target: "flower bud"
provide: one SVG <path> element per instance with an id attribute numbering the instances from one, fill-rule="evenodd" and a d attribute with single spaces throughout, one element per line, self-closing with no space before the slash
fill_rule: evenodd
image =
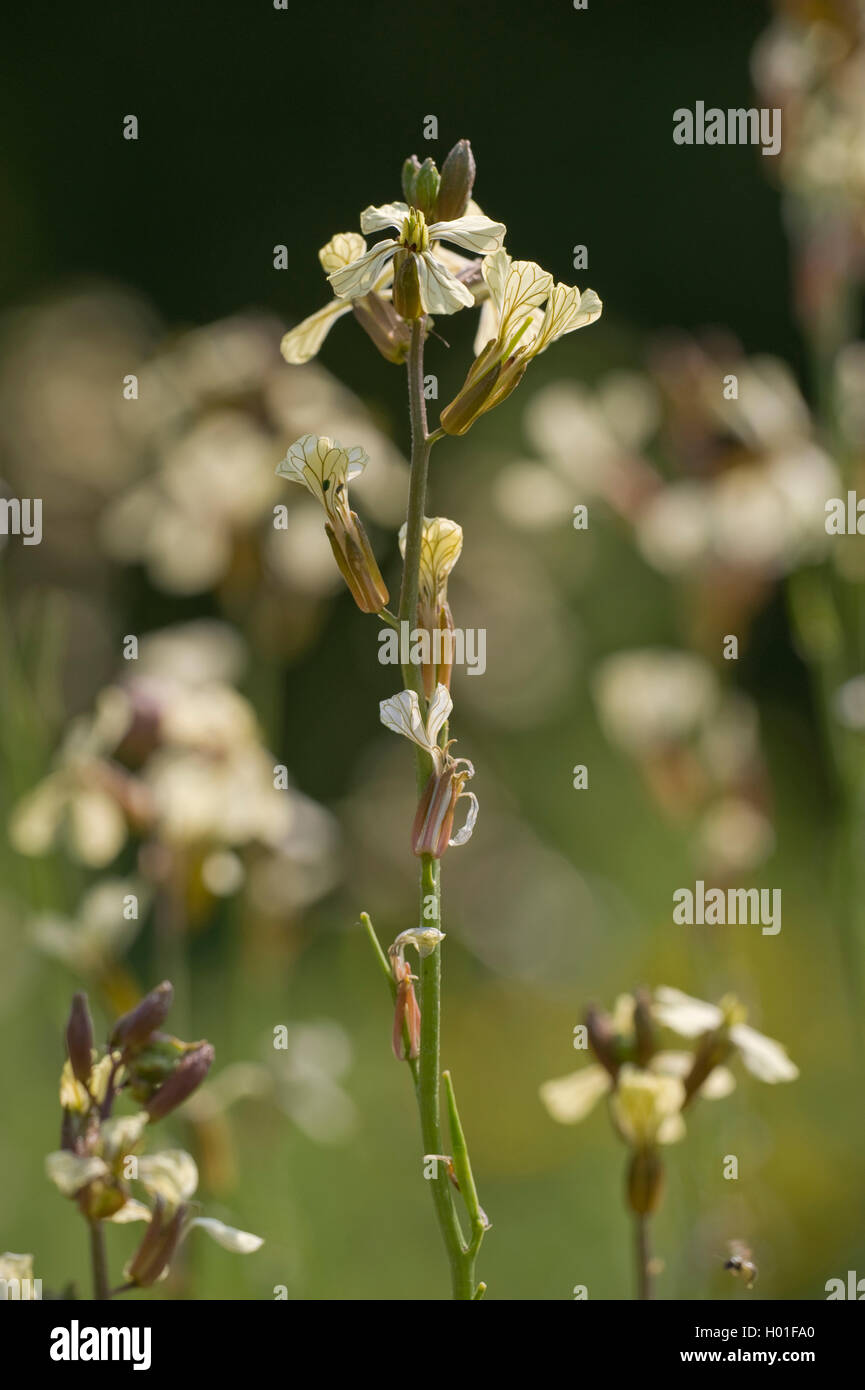
<path id="1" fill-rule="evenodd" d="M 171 1216 L 166 1219 L 164 1200 L 157 1196 L 151 1220 L 139 1246 L 125 1272 L 129 1281 L 140 1287 L 150 1287 L 166 1269 L 174 1255 L 182 1235 L 188 1207 L 182 1203 Z"/>
<path id="2" fill-rule="evenodd" d="M 433 221 L 440 184 L 440 175 L 432 158 L 427 158 L 419 170 L 415 179 L 412 205 L 422 212 L 428 221 Z"/>
<path id="3" fill-rule="evenodd" d="M 392 295 L 393 308 L 407 322 L 423 317 L 423 308 L 421 299 L 417 263 L 414 253 L 402 250 L 397 252 L 394 258 L 394 277 Z"/>
<path id="4" fill-rule="evenodd" d="M 420 162 L 415 154 L 405 160 L 402 170 L 402 188 L 405 201 L 410 206 L 415 206 L 415 192 L 416 180 L 421 167 Z"/>
<path id="5" fill-rule="evenodd" d="M 412 1060 L 418 1058 L 420 1047 L 421 1014 L 414 990 L 414 978 L 407 963 L 397 957 L 392 959 L 393 972 L 397 981 L 397 990 L 392 1039 L 392 1047 L 397 1060 Z M 408 1039 L 408 1053 L 405 1049 L 406 1034 Z"/>
<path id="6" fill-rule="evenodd" d="M 464 139 L 457 142 L 447 156 L 442 167 L 435 216 L 436 221 L 453 220 L 463 216 L 472 194 L 476 173 L 476 165 L 469 140 Z"/>
<path id="7" fill-rule="evenodd" d="M 630 1210 L 639 1215 L 647 1215 L 656 1211 L 661 1203 L 664 1187 L 664 1169 L 662 1160 L 657 1150 L 653 1148 L 636 1151 L 633 1155 L 628 1169 L 627 1180 L 627 1199 Z"/>
<path id="8" fill-rule="evenodd" d="M 501 363 L 498 346 L 494 341 L 487 344 L 470 368 L 462 388 L 454 399 L 441 413 L 440 424 L 449 435 L 463 435 L 478 417 L 501 402 L 515 389 L 524 374 L 528 364 L 526 358 L 515 358 Z"/>
<path id="9" fill-rule="evenodd" d="M 212 1064 L 215 1054 L 211 1044 L 203 1043 L 187 1053 L 179 1063 L 167 1080 L 161 1085 L 151 1098 L 146 1108 L 151 1121 L 160 1120 L 177 1108 L 194 1092 L 204 1079 Z"/>
<path id="10" fill-rule="evenodd" d="M 145 996 L 135 1008 L 117 1020 L 110 1038 L 111 1046 L 128 1051 L 133 1051 L 142 1046 L 164 1021 L 170 1009 L 173 998 L 173 988 L 169 981 L 164 981 Z"/>
<path id="11" fill-rule="evenodd" d="M 359 609 L 367 613 L 378 613 L 387 603 L 389 594 L 362 524 L 355 511 L 349 511 L 349 524 L 339 523 L 338 528 L 329 521 L 325 522 L 325 529 L 337 564 Z"/>
<path id="12" fill-rule="evenodd" d="M 86 993 L 78 992 L 73 996 L 66 1032 L 67 1051 L 74 1078 L 86 1086 L 90 1077 L 92 1065 L 92 1054 L 94 1039 L 92 1022 L 89 1011 Z"/>
<path id="13" fill-rule="evenodd" d="M 398 315 L 391 304 L 375 293 L 351 301 L 355 317 L 383 357 L 392 363 L 399 365 L 405 361 L 408 353 L 411 335 L 408 326 Z"/>
<path id="14" fill-rule="evenodd" d="M 616 1034 L 609 1014 L 592 1007 L 587 1010 L 585 1021 L 589 1043 L 596 1058 L 615 1081 L 619 1070 Z"/>

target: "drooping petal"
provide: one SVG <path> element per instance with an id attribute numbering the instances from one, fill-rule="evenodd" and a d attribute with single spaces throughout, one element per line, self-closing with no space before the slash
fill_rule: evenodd
<path id="1" fill-rule="evenodd" d="M 348 265 L 329 273 L 328 279 L 337 297 L 350 299 L 363 296 L 375 289 L 379 279 L 388 261 L 392 259 L 399 245 L 398 241 L 389 239 L 376 244 L 362 256 Z"/>
<path id="2" fill-rule="evenodd" d="M 351 231 L 337 234 L 319 250 L 318 256 L 324 271 L 328 274 L 357 260 L 365 253 L 367 248 L 365 239 L 358 233 Z"/>
<path id="3" fill-rule="evenodd" d="M 541 1100 L 554 1120 L 563 1124 L 573 1124 L 582 1120 L 611 1088 L 611 1078 L 604 1068 L 595 1063 L 567 1076 L 550 1080 L 542 1084 L 540 1091 Z"/>
<path id="4" fill-rule="evenodd" d="M 283 357 L 290 365 L 303 365 L 316 355 L 334 323 L 341 317 L 351 312 L 351 302 L 347 303 L 335 298 L 333 301 L 303 321 L 284 335 L 281 341 L 280 348 Z"/>
<path id="5" fill-rule="evenodd" d="M 469 289 L 452 275 L 450 271 L 428 251 L 415 257 L 416 261 L 421 302 L 424 312 L 435 315 L 450 315 L 465 307 L 473 307 L 474 299 Z"/>
<path id="6" fill-rule="evenodd" d="M 469 800 L 470 804 L 466 819 L 463 825 L 449 841 L 449 846 L 459 846 L 466 843 L 471 837 L 477 818 L 479 810 L 479 803 L 477 797 L 474 793 L 467 791 L 461 793 L 457 800 L 465 798 Z"/>
<path id="7" fill-rule="evenodd" d="M 190 1224 L 190 1228 L 197 1227 L 204 1229 L 208 1235 L 222 1247 L 236 1253 L 251 1253 L 258 1250 L 264 1243 L 263 1238 L 227 1225 L 214 1218 L 197 1217 Z"/>
<path id="8" fill-rule="evenodd" d="M 444 221 L 432 224 L 429 228 L 430 241 L 444 240 L 481 255 L 498 251 L 502 246 L 506 228 L 503 224 L 492 221 L 480 213 L 471 213 L 450 221 Z"/>
<path id="9" fill-rule="evenodd" d="M 779 1082 L 795 1080 L 799 1074 L 798 1069 L 789 1057 L 783 1045 L 743 1023 L 737 1023 L 730 1028 L 730 1037 L 740 1051 L 744 1067 L 761 1081 L 772 1084 Z"/>
<path id="10" fill-rule="evenodd" d="M 390 204 L 376 206 L 370 205 L 360 214 L 360 224 L 363 232 L 368 233 L 391 227 L 401 230 L 409 214 L 409 206 L 402 201 Z"/>
<path id="11" fill-rule="evenodd" d="M 436 688 L 430 701 L 428 710 L 426 731 L 429 748 L 437 746 L 439 735 L 453 708 L 453 702 L 449 692 L 445 686 L 439 683 Z"/>

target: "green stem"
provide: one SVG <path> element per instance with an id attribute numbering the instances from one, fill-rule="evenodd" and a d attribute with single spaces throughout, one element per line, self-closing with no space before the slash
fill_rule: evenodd
<path id="1" fill-rule="evenodd" d="M 423 366 L 424 334 L 423 319 L 413 321 L 408 363 L 409 404 L 411 427 L 411 471 L 406 523 L 406 543 L 398 615 L 400 621 L 414 622 L 417 613 L 423 525 L 431 441 L 427 431 L 426 409 L 423 391 Z M 424 696 L 420 666 L 409 663 L 402 668 L 405 688 L 415 690 L 423 703 Z M 424 772 L 428 771 L 428 761 L 424 755 Z"/>
<path id="2" fill-rule="evenodd" d="M 635 1246 L 637 1289 L 637 1299 L 645 1301 L 652 1299 L 652 1284 L 650 1268 L 649 1231 L 649 1217 L 644 1214 L 635 1214 Z"/>
<path id="3" fill-rule="evenodd" d="M 102 1223 L 98 1221 L 89 1222 L 91 1257 L 93 1275 L 94 1301 L 107 1301 L 111 1297 L 108 1273 L 104 1231 Z"/>

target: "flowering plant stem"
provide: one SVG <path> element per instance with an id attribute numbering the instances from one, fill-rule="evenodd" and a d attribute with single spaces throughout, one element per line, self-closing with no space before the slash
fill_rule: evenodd
<path id="1" fill-rule="evenodd" d="M 637 1213 L 634 1217 L 635 1248 L 637 1287 L 637 1299 L 646 1301 L 652 1299 L 652 1282 L 650 1265 L 651 1259 L 649 1241 L 649 1215 Z"/>
<path id="2" fill-rule="evenodd" d="M 89 1221 L 91 1256 L 93 1275 L 94 1300 L 101 1301 L 108 1301 L 111 1296 L 109 1282 L 104 1228 L 100 1221 Z"/>
<path id="3" fill-rule="evenodd" d="M 450 1265 L 454 1299 L 471 1300 L 482 1297 L 486 1287 L 475 1283 L 476 1256 L 487 1224 L 478 1202 L 450 1076 L 446 1074 L 453 1172 L 437 1159 L 445 1154 L 441 1117 L 440 1085 L 441 948 L 439 943 L 420 961 L 420 1044 L 417 1062 L 410 1061 L 419 1110 L 424 1156 L 437 1156 L 434 1176 L 429 1177 L 434 1205 Z M 442 431 L 428 434 L 423 385 L 424 320 L 413 321 L 407 366 L 412 447 L 404 564 L 399 604 L 399 620 L 413 623 L 417 612 L 422 540 L 430 451 Z M 441 930 L 440 862 L 426 853 L 421 858 L 419 914 L 424 926 Z M 423 707 L 426 703 L 420 667 L 408 662 L 403 668 L 405 688 L 416 691 Z M 471 1224 L 471 1237 L 465 1240 L 455 1204 L 452 1180 L 459 1185 Z M 422 789 L 431 769 L 429 754 L 417 748 L 418 789 Z M 390 972 L 377 940 L 374 944 L 390 979 Z M 368 917 L 364 923 L 373 940 L 374 936 Z"/>

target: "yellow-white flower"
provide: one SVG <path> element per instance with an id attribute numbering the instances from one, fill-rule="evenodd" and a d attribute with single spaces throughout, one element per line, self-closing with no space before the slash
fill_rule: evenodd
<path id="1" fill-rule="evenodd" d="M 366 295 L 375 289 L 385 269 L 399 252 L 411 256 L 416 267 L 420 305 L 425 314 L 451 314 L 474 303 L 474 297 L 466 285 L 456 278 L 436 253 L 436 242 L 446 241 L 484 257 L 501 247 L 505 231 L 504 225 L 492 221 L 479 212 L 471 212 L 460 218 L 427 225 L 423 213 L 401 202 L 376 207 L 371 205 L 361 215 L 361 228 L 365 234 L 394 227 L 400 236 L 381 241 L 347 265 L 336 268 L 328 277 L 336 295 L 342 299 L 352 299 Z"/>
<path id="2" fill-rule="evenodd" d="M 722 1000 L 720 1006 L 699 1000 L 671 987 L 659 986 L 654 993 L 652 1014 L 658 1022 L 683 1037 L 695 1038 L 719 1029 L 725 1029 L 730 1040 L 740 1055 L 745 1068 L 758 1079 L 770 1084 L 795 1080 L 800 1073 L 782 1044 L 766 1036 L 744 1023 L 744 1009 L 731 999 Z"/>
<path id="3" fill-rule="evenodd" d="M 417 692 L 406 690 L 380 704 L 381 721 L 386 727 L 407 738 L 430 755 L 434 768 L 421 795 L 412 830 L 412 851 L 419 856 L 428 854 L 439 859 L 448 847 L 463 845 L 471 837 L 479 810 L 478 801 L 474 793 L 464 790 L 465 782 L 474 776 L 474 767 L 468 759 L 453 759 L 448 745 L 439 747 L 438 737 L 452 710 L 452 700 L 445 686 L 438 684 L 429 703 L 426 726 L 422 720 Z M 468 799 L 469 807 L 464 825 L 452 837 L 451 833 L 457 801 Z"/>
<path id="4" fill-rule="evenodd" d="M 463 531 L 458 523 L 443 517 L 430 518 L 424 517 L 423 522 L 419 576 L 419 607 L 429 607 L 432 615 L 446 600 L 447 580 L 461 553 L 463 541 Z M 404 522 L 399 532 L 399 545 L 401 556 L 405 557 L 407 526 Z"/>
<path id="5" fill-rule="evenodd" d="M 429 754 L 436 770 L 442 772 L 447 751 L 438 745 L 438 737 L 452 710 L 453 704 L 450 694 L 444 686 L 438 685 L 430 701 L 425 725 L 421 715 L 418 696 L 415 691 L 405 690 L 380 703 L 380 720 L 388 729 L 405 737 Z"/>
<path id="6" fill-rule="evenodd" d="M 616 1086 L 610 1101 L 610 1107 L 614 1122 L 627 1143 L 636 1149 L 643 1150 L 662 1144 L 677 1142 L 685 1136 L 685 1125 L 680 1113 L 686 1097 L 684 1083 L 678 1078 L 626 1064 L 620 1070 Z"/>
<path id="7" fill-rule="evenodd" d="M 305 363 L 317 354 L 334 323 L 353 309 L 351 303 L 336 297 L 332 302 L 304 320 L 284 335 L 281 344 L 281 352 L 286 361 L 295 366 Z M 328 275 L 357 261 L 366 251 L 366 240 L 356 232 L 337 233 L 318 253 L 322 267 Z M 381 291 L 393 280 L 393 268 L 388 265 L 377 283 L 369 288 Z"/>
<path id="8" fill-rule="evenodd" d="M 388 601 L 388 593 L 362 524 L 350 507 L 347 488 L 348 482 L 362 472 L 368 461 L 367 453 L 359 446 L 344 449 L 337 440 L 305 434 L 291 445 L 284 460 L 276 467 L 278 475 L 301 484 L 323 505 L 326 515 L 325 529 L 337 564 L 359 608 L 365 612 L 379 612 Z"/>
<path id="9" fill-rule="evenodd" d="M 602 1065 L 592 1064 L 571 1074 L 545 1082 L 540 1089 L 541 1100 L 553 1119 L 562 1124 L 575 1124 L 584 1119 L 603 1096 L 611 1094 L 615 1086 L 608 1071 Z M 650 1061 L 646 1070 L 656 1076 L 684 1080 L 693 1066 L 693 1055 L 685 1051 L 664 1051 L 656 1054 Z M 735 1088 L 735 1079 L 726 1067 L 716 1067 L 699 1089 L 698 1094 L 702 1099 L 721 1099 Z"/>

